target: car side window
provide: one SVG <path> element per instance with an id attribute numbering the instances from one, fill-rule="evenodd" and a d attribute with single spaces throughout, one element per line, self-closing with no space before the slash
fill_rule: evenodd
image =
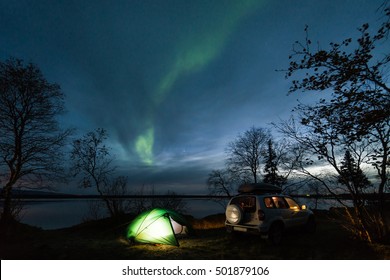
<path id="1" fill-rule="evenodd" d="M 300 208 L 299 204 L 294 200 L 291 198 L 287 197 L 285 198 L 288 204 L 290 209 L 297 210 L 301 209 Z"/>
<path id="2" fill-rule="evenodd" d="M 268 208 L 276 208 L 276 207 L 271 197 L 265 197 L 264 199 L 264 203 L 267 209 Z"/>
<path id="3" fill-rule="evenodd" d="M 272 199 L 276 207 L 276 208 L 281 209 L 288 209 L 289 207 L 283 197 L 272 197 Z"/>

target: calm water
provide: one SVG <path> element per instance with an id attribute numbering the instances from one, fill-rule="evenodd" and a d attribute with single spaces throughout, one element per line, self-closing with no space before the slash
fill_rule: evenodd
<path id="1" fill-rule="evenodd" d="M 46 229 L 55 229 L 69 227 L 80 223 L 91 217 L 90 205 L 95 201 L 93 200 L 51 200 L 49 201 L 26 201 L 23 210 L 21 217 L 21 222 Z M 185 206 L 186 214 L 192 215 L 196 218 L 200 218 L 217 213 L 224 213 L 225 209 L 221 204 L 215 202 L 207 199 L 183 199 Z M 322 200 L 317 201 L 317 203 L 312 199 L 301 198 L 296 200 L 301 204 L 305 204 L 311 209 L 328 209 L 332 206 L 335 206 L 334 202 Z M 101 218 L 106 215 L 100 214 Z"/>
<path id="2" fill-rule="evenodd" d="M 51 200 L 49 201 L 29 201 L 25 203 L 21 217 L 21 222 L 46 229 L 55 229 L 73 226 L 82 222 L 91 217 L 91 213 L 90 206 L 93 200 Z M 182 199 L 185 203 L 185 213 L 193 216 L 196 218 L 201 218 L 211 214 L 224 213 L 224 207 L 217 203 L 206 199 Z M 106 216 L 102 212 L 100 216 Z"/>

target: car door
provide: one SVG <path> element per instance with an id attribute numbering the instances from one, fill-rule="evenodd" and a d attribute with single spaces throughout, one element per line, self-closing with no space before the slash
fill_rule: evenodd
<path id="1" fill-rule="evenodd" d="M 301 210 L 300 206 L 299 205 L 295 200 L 290 197 L 285 197 L 285 199 L 289 207 L 289 209 L 291 213 L 291 225 L 294 226 L 300 226 L 305 224 L 306 222 L 307 216 L 305 212 Z"/>
<path id="2" fill-rule="evenodd" d="M 294 213 L 290 208 L 284 197 L 280 196 L 273 196 L 272 199 L 277 210 L 278 210 L 279 214 L 282 218 L 284 222 L 285 228 L 290 228 L 294 226 Z"/>

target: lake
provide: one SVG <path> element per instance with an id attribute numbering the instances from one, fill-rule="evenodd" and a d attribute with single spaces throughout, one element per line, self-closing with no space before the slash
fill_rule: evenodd
<path id="1" fill-rule="evenodd" d="M 28 200 L 24 201 L 24 205 L 21 216 L 21 222 L 44 229 L 56 229 L 68 227 L 75 225 L 92 218 L 95 213 L 91 212 L 91 206 L 99 200 L 93 199 L 58 199 L 54 200 Z M 224 213 L 225 209 L 221 204 L 211 200 L 203 198 L 184 198 L 182 200 L 185 205 L 185 213 L 199 219 L 209 215 L 220 213 Z M 311 209 L 328 209 L 332 206 L 335 206 L 334 202 L 327 200 L 318 200 L 317 203 L 314 199 L 306 198 L 295 199 L 301 204 L 305 204 Z M 100 217 L 104 217 L 104 214 L 100 214 Z"/>
<path id="2" fill-rule="evenodd" d="M 24 204 L 21 216 L 21 222 L 46 229 L 55 229 L 73 226 L 82 222 L 88 219 L 90 219 L 97 213 L 91 213 L 91 206 L 98 200 L 88 199 L 67 199 L 63 200 L 59 199 L 57 200 L 36 200 L 24 201 Z M 185 213 L 193 216 L 196 218 L 201 218 L 211 214 L 224 213 L 224 207 L 213 201 L 206 199 L 183 199 L 185 206 Z M 107 216 L 101 213 L 100 212 L 101 217 Z"/>

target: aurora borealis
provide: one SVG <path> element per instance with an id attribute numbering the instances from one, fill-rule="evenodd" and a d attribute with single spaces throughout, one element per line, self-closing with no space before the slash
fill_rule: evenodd
<path id="1" fill-rule="evenodd" d="M 191 188 L 193 193 L 204 192 L 207 173 L 223 164 L 225 145 L 251 126 L 268 127 L 270 122 L 289 116 L 298 99 L 303 103 L 317 98 L 311 95 L 287 96 L 288 84 L 283 73 L 274 70 L 286 68 L 293 43 L 304 38 L 304 26 L 309 24 L 311 36 L 325 48 L 328 42 L 351 36 L 362 23 L 377 20 L 376 10 L 383 0 L 299 0 L 295 1 L 285 0 L 193 0 L 91 1 L 62 0 L 54 1 L 0 0 L 0 58 L 17 57 L 37 64 L 49 81 L 58 82 L 66 96 L 65 105 L 68 111 L 61 121 L 64 125 L 76 127 L 78 136 L 99 127 L 108 129 L 109 143 L 121 173 L 127 176 L 133 186 L 153 184 L 156 188 L 171 189 L 182 193 Z"/>
<path id="2" fill-rule="evenodd" d="M 172 60 L 161 79 L 152 95 L 151 111 L 144 121 L 146 124 L 145 131 L 136 138 L 135 144 L 135 148 L 139 157 L 144 164 L 153 165 L 153 159 L 154 130 L 153 121 L 155 108 L 159 106 L 165 100 L 167 95 L 170 93 L 176 82 L 183 75 L 198 71 L 207 66 L 221 51 L 229 37 L 242 18 L 244 18 L 252 9 L 256 9 L 263 1 L 258 1 L 238 1 L 230 2 L 228 6 L 223 7 L 223 12 L 216 18 L 207 18 L 208 28 L 204 30 L 198 31 L 194 37 L 187 37 L 177 43 L 177 50 Z M 192 28 L 197 31 L 197 25 Z"/>

